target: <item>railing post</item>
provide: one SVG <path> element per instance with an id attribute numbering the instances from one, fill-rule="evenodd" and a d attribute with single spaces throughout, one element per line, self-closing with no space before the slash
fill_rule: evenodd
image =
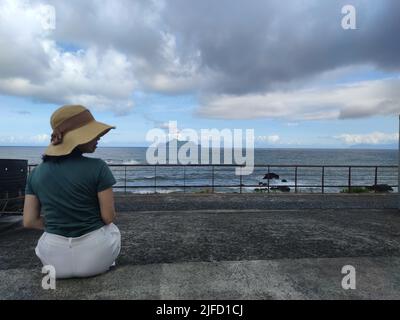
<path id="1" fill-rule="evenodd" d="M 240 167 L 240 195 L 242 192 L 242 167 Z"/>
<path id="2" fill-rule="evenodd" d="M 124 190 L 126 195 L 127 182 L 126 177 L 126 164 L 124 167 L 125 171 L 124 169 L 125 172 L 123 173 L 125 174 L 124 181 Z"/>
<path id="3" fill-rule="evenodd" d="M 270 180 L 269 177 L 270 171 L 270 167 L 268 164 L 268 172 L 267 187 L 268 193 L 270 193 L 270 182 L 269 184 Z"/>
<path id="4" fill-rule="evenodd" d="M 295 193 L 297 193 L 297 172 L 298 168 L 299 167 L 295 166 Z"/>
<path id="5" fill-rule="evenodd" d="M 323 165 L 322 167 L 322 194 L 324 194 L 324 171 L 325 167 Z"/>
<path id="6" fill-rule="evenodd" d="M 214 166 L 212 166 L 212 193 L 214 193 Z"/>
<path id="7" fill-rule="evenodd" d="M 378 181 L 377 175 L 378 171 L 378 167 L 376 165 L 375 170 L 375 176 L 374 185 L 377 185 Z M 377 192 L 377 188 L 375 186 L 374 191 L 375 194 Z"/>
<path id="8" fill-rule="evenodd" d="M 186 166 L 182 167 L 184 168 L 184 194 L 186 190 Z"/>
<path id="9" fill-rule="evenodd" d="M 158 166 L 154 165 L 154 193 L 158 193 L 156 192 L 157 184 L 157 167 Z"/>
<path id="10" fill-rule="evenodd" d="M 351 193 L 351 166 L 349 166 L 348 177 L 348 193 Z"/>

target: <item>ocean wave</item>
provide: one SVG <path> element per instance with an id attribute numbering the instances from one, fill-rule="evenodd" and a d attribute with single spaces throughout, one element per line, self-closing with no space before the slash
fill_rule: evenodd
<path id="1" fill-rule="evenodd" d="M 133 159 L 129 159 L 131 160 L 125 160 L 121 163 L 125 165 L 134 164 L 141 164 L 141 162 Z"/>
<path id="2" fill-rule="evenodd" d="M 179 182 L 179 179 L 174 179 L 173 177 L 167 176 L 161 176 L 157 175 L 156 179 L 159 180 L 171 180 L 173 181 L 178 180 Z M 153 175 L 149 175 L 145 176 L 136 178 L 136 180 L 154 180 L 155 178 L 155 176 Z"/>
<path id="3" fill-rule="evenodd" d="M 163 189 L 160 187 L 157 188 L 157 193 L 164 193 L 162 194 L 169 193 L 178 192 L 182 192 L 183 189 L 179 188 L 171 189 Z M 136 190 L 132 190 L 128 191 L 129 193 L 144 194 L 154 194 L 154 190 L 144 189 L 138 189 Z"/>
<path id="4" fill-rule="evenodd" d="M 122 160 L 104 159 L 104 160 L 107 164 L 120 165 L 140 164 L 141 164 L 141 162 L 137 160 L 132 159 L 128 160 Z"/>

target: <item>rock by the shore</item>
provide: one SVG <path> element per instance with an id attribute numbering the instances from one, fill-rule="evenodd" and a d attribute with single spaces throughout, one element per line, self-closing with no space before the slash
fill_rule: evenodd
<path id="1" fill-rule="evenodd" d="M 374 185 L 366 187 L 369 190 L 379 192 L 386 192 L 393 191 L 393 188 L 390 186 L 386 184 L 378 184 Z"/>
<path id="2" fill-rule="evenodd" d="M 286 186 L 275 186 L 270 188 L 272 189 L 270 190 L 278 190 L 284 192 L 290 192 L 290 187 Z"/>
<path id="3" fill-rule="evenodd" d="M 274 179 L 279 179 L 279 175 L 274 173 L 269 173 L 265 174 L 265 175 L 263 179 L 269 179 L 267 180 Z"/>

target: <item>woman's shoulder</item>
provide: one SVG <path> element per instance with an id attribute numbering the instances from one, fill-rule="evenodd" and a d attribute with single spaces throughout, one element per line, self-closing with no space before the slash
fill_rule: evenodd
<path id="1" fill-rule="evenodd" d="M 37 172 L 38 172 L 43 169 L 44 164 L 43 162 L 41 163 L 35 164 L 30 167 L 29 171 L 29 175 L 33 175 Z"/>

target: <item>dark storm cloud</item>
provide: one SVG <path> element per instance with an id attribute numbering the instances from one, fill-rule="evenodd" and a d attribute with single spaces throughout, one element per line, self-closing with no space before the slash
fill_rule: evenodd
<path id="1" fill-rule="evenodd" d="M 189 49 L 201 51 L 201 66 L 203 71 L 211 70 L 215 77 L 208 87 L 209 91 L 238 94 L 264 91 L 292 81 L 299 81 L 322 72 L 345 66 L 361 64 L 369 64 L 385 70 L 400 70 L 400 42 L 398 38 L 400 31 L 400 1 L 394 0 L 372 1 L 301 1 L 297 0 L 283 1 L 249 1 L 231 0 L 215 1 L 209 0 L 201 1 L 169 0 L 164 13 L 164 18 L 172 33 L 179 39 L 182 53 Z M 344 30 L 341 26 L 342 13 L 341 8 L 347 4 L 355 5 L 357 16 L 357 30 Z"/>
<path id="2" fill-rule="evenodd" d="M 57 26 L 54 32 L 54 38 L 65 43 L 72 43 L 85 48 L 89 46 L 95 46 L 99 48 L 109 48 L 110 46 L 124 54 L 132 55 L 146 59 L 157 60 L 157 53 L 160 49 L 162 40 L 158 29 L 157 31 L 159 9 L 155 2 L 147 0 L 137 0 L 133 1 L 129 0 L 109 1 L 87 0 L 83 1 L 79 0 L 60 1 L 52 0 L 47 2 L 54 6 L 57 13 Z"/>
<path id="3" fill-rule="evenodd" d="M 134 91 L 167 94 L 192 94 L 199 98 L 201 116 L 228 118 L 269 117 L 275 116 L 309 119 L 329 119 L 365 117 L 383 112 L 389 114 L 398 112 L 398 73 L 400 69 L 400 1 L 396 0 L 279 0 L 134 0 L 107 1 L 3 0 L 0 5 L 0 93 L 37 99 L 42 102 L 63 103 L 73 101 L 94 106 L 102 110 L 111 109 L 121 114 L 129 112 L 134 104 L 132 97 Z M 356 89 L 336 90 L 339 77 L 348 77 L 346 83 L 375 79 L 379 76 L 359 74 L 361 70 L 381 75 L 381 82 L 360 84 L 363 94 L 352 104 L 347 103 L 357 93 Z M 54 5 L 56 13 L 56 29 L 51 31 L 42 30 L 36 17 L 42 4 Z M 356 7 L 357 30 L 344 30 L 341 25 L 343 6 L 349 4 Z M 318 88 L 315 95 L 306 94 L 300 90 Z M 394 81 L 395 89 L 389 86 L 390 82 L 382 78 L 386 76 Z M 373 87 L 375 96 L 365 94 Z M 332 87 L 321 89 L 327 83 Z M 332 111 L 332 99 L 336 102 Z"/>

